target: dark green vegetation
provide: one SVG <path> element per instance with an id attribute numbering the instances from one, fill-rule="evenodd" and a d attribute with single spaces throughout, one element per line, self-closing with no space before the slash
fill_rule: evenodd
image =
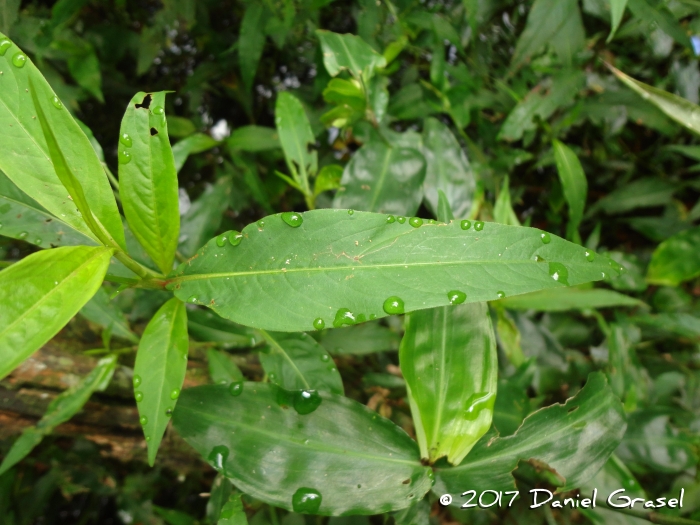
<path id="1" fill-rule="evenodd" d="M 700 3 L 696 0 L 379 1 L 277 0 L 242 2 L 167 0 L 163 4 L 61 0 L 54 5 L 10 0 L 0 4 L 0 409 L 1 424 L 0 515 L 3 525 L 98 523 L 297 525 L 471 523 L 696 523 L 700 518 L 700 478 L 697 470 L 700 424 L 700 139 L 699 89 Z M 529 509 L 530 496 L 487 509 L 460 509 L 467 490 L 515 490 L 537 487 L 580 499 L 622 488 L 632 497 L 672 498 L 685 489 L 684 508 L 635 509 L 637 517 L 604 509 Z"/>

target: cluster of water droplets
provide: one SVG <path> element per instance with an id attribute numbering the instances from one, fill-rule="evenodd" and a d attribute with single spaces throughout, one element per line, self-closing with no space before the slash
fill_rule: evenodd
<path id="1" fill-rule="evenodd" d="M 27 62 L 27 56 L 23 52 L 19 51 L 12 56 L 11 62 L 15 67 L 19 68 L 23 68 Z M 12 42 L 7 39 L 2 39 L 0 42 L 0 56 L 4 56 L 7 52 L 12 46 Z"/>
<path id="2" fill-rule="evenodd" d="M 127 132 L 120 133 L 119 142 L 121 146 L 118 153 L 118 162 L 121 164 L 128 164 L 131 160 L 131 154 L 129 150 L 133 146 L 133 141 L 131 137 Z"/>

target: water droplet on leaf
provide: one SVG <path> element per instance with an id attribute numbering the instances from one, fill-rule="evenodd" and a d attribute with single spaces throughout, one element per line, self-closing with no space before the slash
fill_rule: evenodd
<path id="1" fill-rule="evenodd" d="M 55 95 L 51 98 L 51 101 L 55 108 L 60 109 L 64 108 L 63 107 L 63 105 L 59 98 Z"/>
<path id="2" fill-rule="evenodd" d="M 223 445 L 219 445 L 214 447 L 210 453 L 207 458 L 210 464 L 215 470 L 220 471 L 224 470 L 225 466 L 227 460 L 229 455 L 229 448 Z"/>
<path id="3" fill-rule="evenodd" d="M 154 115 L 163 115 L 164 113 L 164 108 L 160 106 L 155 106 L 152 111 Z"/>
<path id="4" fill-rule="evenodd" d="M 397 219 L 397 221 L 401 224 L 405 223 L 406 219 L 406 218 L 402 216 L 398 216 Z"/>
<path id="5" fill-rule="evenodd" d="M 386 219 L 386 222 L 390 224 L 395 222 L 396 220 L 396 218 L 392 215 L 388 215 Z"/>
<path id="6" fill-rule="evenodd" d="M 0 56 L 4 56 L 5 55 L 7 51 L 12 45 L 11 41 L 7 39 L 3 39 L 1 40 L 0 41 Z"/>
<path id="7" fill-rule="evenodd" d="M 137 403 L 142 401 L 144 396 L 142 392 L 138 391 L 137 390 L 134 394 L 134 397 Z"/>
<path id="8" fill-rule="evenodd" d="M 139 422 L 142 426 L 144 426 L 148 423 L 148 419 L 146 415 L 140 417 Z"/>
<path id="9" fill-rule="evenodd" d="M 121 164 L 128 164 L 131 160 L 131 155 L 129 151 L 124 150 L 120 150 L 118 156 L 118 162 Z"/>
<path id="10" fill-rule="evenodd" d="M 228 238 L 229 242 L 232 246 L 236 246 L 240 245 L 243 239 L 243 234 L 235 230 L 232 230 L 228 232 Z"/>
<path id="11" fill-rule="evenodd" d="M 192 295 L 194 296 L 190 296 L 187 300 L 188 303 L 193 304 L 198 304 L 199 302 L 196 296 Z"/>
<path id="12" fill-rule="evenodd" d="M 480 221 L 475 221 L 474 224 L 474 229 L 477 231 L 482 231 L 484 227 L 484 222 Z"/>
<path id="13" fill-rule="evenodd" d="M 217 236 L 215 241 L 217 245 L 217 246 L 222 247 L 225 245 L 227 238 L 227 234 L 225 233 L 218 236 Z"/>
<path id="14" fill-rule="evenodd" d="M 412 227 L 416 228 L 420 227 L 423 223 L 423 219 L 416 217 L 411 217 L 408 222 Z"/>
<path id="15" fill-rule="evenodd" d="M 27 61 L 27 57 L 21 52 L 19 52 L 14 55 L 12 59 L 12 63 L 15 67 L 20 68 L 24 67 Z"/>
<path id="16" fill-rule="evenodd" d="M 322 398 L 318 392 L 314 390 L 301 390 L 295 394 L 293 406 L 296 412 L 301 415 L 306 415 L 312 413 L 319 407 L 322 402 Z"/>
<path id="17" fill-rule="evenodd" d="M 126 147 L 131 147 L 133 143 L 132 139 L 128 133 L 122 133 L 119 138 L 119 142 Z"/>
<path id="18" fill-rule="evenodd" d="M 316 490 L 311 488 L 303 487 L 297 490 L 292 497 L 292 503 L 293 511 L 297 513 L 314 514 L 319 511 L 322 500 L 322 495 Z"/>
<path id="19" fill-rule="evenodd" d="M 568 270 L 563 264 L 555 262 L 549 262 L 549 274 L 554 280 L 567 286 L 569 285 L 568 278 Z"/>
<path id="20" fill-rule="evenodd" d="M 467 220 L 463 220 L 460 222 L 460 226 L 462 230 L 469 230 L 471 227 L 471 221 Z"/>
<path id="21" fill-rule="evenodd" d="M 357 322 L 354 314 L 347 308 L 342 308 L 337 311 L 333 324 L 334 327 L 338 328 L 344 325 L 353 325 Z"/>
<path id="22" fill-rule="evenodd" d="M 170 398 L 173 400 L 175 400 L 179 398 L 180 393 L 180 389 L 173 389 L 170 394 Z"/>
<path id="23" fill-rule="evenodd" d="M 505 293 L 502 291 L 497 291 L 497 293 L 496 294 L 499 299 L 501 299 L 505 297 Z"/>
<path id="24" fill-rule="evenodd" d="M 34 240 L 34 244 L 38 246 L 42 244 L 42 242 L 43 242 L 41 238 L 37 238 Z"/>
<path id="25" fill-rule="evenodd" d="M 354 210 L 350 209 L 349 211 L 348 209 L 348 214 L 351 215 L 355 214 L 354 213 Z"/>
<path id="26" fill-rule="evenodd" d="M 321 361 L 326 362 L 328 362 L 330 360 L 330 356 L 328 354 L 325 354 L 321 355 Z"/>
<path id="27" fill-rule="evenodd" d="M 242 381 L 238 381 L 236 382 L 232 382 L 229 386 L 229 394 L 235 397 L 236 397 L 242 394 L 244 385 Z"/>
<path id="28" fill-rule="evenodd" d="M 172 407 L 168 407 L 165 412 L 166 417 L 171 417 L 173 412 L 173 411 Z"/>
<path id="29" fill-rule="evenodd" d="M 595 260 L 595 253 L 590 251 L 586 251 L 585 253 L 585 257 L 587 261 L 592 262 Z"/>
<path id="30" fill-rule="evenodd" d="M 405 305 L 403 300 L 397 296 L 391 296 L 384 301 L 383 305 L 383 309 L 388 315 L 402 314 L 404 313 Z"/>
<path id="31" fill-rule="evenodd" d="M 448 292 L 447 296 L 449 301 L 451 305 L 456 305 L 464 303 L 467 297 L 466 293 L 457 290 L 453 290 Z"/>
<path id="32" fill-rule="evenodd" d="M 321 318 L 317 318 L 313 321 L 313 325 L 314 329 L 318 330 L 322 330 L 325 326 L 325 321 Z"/>
<path id="33" fill-rule="evenodd" d="M 262 220 L 260 220 L 256 223 L 259 229 L 262 230 L 264 229 L 265 222 Z"/>
<path id="34" fill-rule="evenodd" d="M 141 385 L 142 381 L 141 377 L 138 375 L 134 375 L 133 378 L 133 385 L 136 389 L 137 388 Z"/>
<path id="35" fill-rule="evenodd" d="M 303 218 L 300 213 L 294 212 L 285 212 L 281 214 L 282 220 L 288 225 L 295 228 L 299 227 L 303 222 Z"/>
<path id="36" fill-rule="evenodd" d="M 17 237 L 22 240 L 27 239 L 25 238 L 29 235 L 28 234 L 27 232 L 20 232 Z"/>
<path id="37" fill-rule="evenodd" d="M 541 239 L 544 244 L 548 244 L 551 242 L 551 238 L 550 234 L 546 232 L 542 232 L 540 235 Z"/>

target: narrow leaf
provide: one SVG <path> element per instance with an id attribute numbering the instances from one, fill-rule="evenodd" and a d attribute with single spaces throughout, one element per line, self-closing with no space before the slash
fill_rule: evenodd
<path id="1" fill-rule="evenodd" d="M 84 305 L 80 311 L 81 315 L 90 321 L 101 326 L 110 331 L 113 336 L 122 338 L 133 343 L 138 342 L 138 339 L 131 329 L 123 313 L 114 302 L 111 301 L 108 293 L 104 288 L 100 288 L 94 296 Z"/>
<path id="2" fill-rule="evenodd" d="M 207 358 L 210 377 L 215 384 L 224 384 L 229 385 L 230 383 L 243 381 L 244 378 L 240 370 L 229 355 L 226 352 L 210 349 L 207 352 Z"/>
<path id="3" fill-rule="evenodd" d="M 569 223 L 567 227 L 567 238 L 580 244 L 580 237 L 578 233 L 578 228 L 583 218 L 583 214 L 586 202 L 588 186 L 586 177 L 579 160 L 575 153 L 566 145 L 555 139 L 553 142 L 554 155 L 558 173 L 569 208 Z"/>
<path id="4" fill-rule="evenodd" d="M 181 265 L 167 285 L 180 299 L 208 306 L 223 317 L 244 325 L 279 331 L 304 331 L 321 326 L 340 327 L 391 314 L 449 305 L 451 291 L 457 290 L 466 293 L 466 302 L 481 302 L 543 289 L 577 285 L 619 273 L 619 266 L 603 256 L 592 257 L 586 249 L 537 229 L 471 221 L 440 224 L 411 219 L 402 222 L 392 216 L 343 210 L 324 209 L 301 213 L 274 215 L 244 228 L 240 244 L 219 246 L 215 240 L 209 241 L 196 257 Z"/>
<path id="5" fill-rule="evenodd" d="M 200 341 L 218 343 L 218 346 L 225 348 L 247 348 L 256 346 L 263 341 L 262 335 L 256 330 L 238 325 L 219 316 L 207 310 L 198 309 L 188 311 L 188 331 L 194 338 Z"/>
<path id="6" fill-rule="evenodd" d="M 543 290 L 513 297 L 509 297 L 499 300 L 498 303 L 509 309 L 519 310 L 556 311 L 562 311 L 582 309 L 591 309 L 615 307 L 625 307 L 644 306 L 643 302 L 635 298 L 611 290 L 601 289 L 581 289 L 573 287 Z"/>
<path id="7" fill-rule="evenodd" d="M 187 326 L 187 316 L 184 304 L 174 297 L 164 304 L 156 313 L 147 326 L 141 338 L 134 368 L 134 386 L 140 419 L 147 442 L 149 464 L 153 466 L 160 443 L 181 391 L 187 366 L 188 345 Z"/>
<path id="8" fill-rule="evenodd" d="M 513 209 L 512 204 L 509 185 L 509 176 L 506 175 L 495 203 L 493 213 L 494 217 L 494 221 L 503 224 L 515 226 L 520 226 L 520 222 L 517 217 Z"/>
<path id="9" fill-rule="evenodd" d="M 286 92 L 281 92 L 278 96 L 275 109 L 276 124 L 280 142 L 285 155 L 288 168 L 305 195 L 310 195 L 309 178 L 317 173 L 317 151 L 310 149 L 315 142 L 315 138 L 301 102 L 294 96 Z"/>
<path id="10" fill-rule="evenodd" d="M 406 381 L 416 434 L 422 456 L 432 463 L 444 456 L 451 464 L 459 464 L 491 425 L 495 400 L 498 367 L 495 336 L 486 303 L 472 303 L 437 308 L 412 313 L 407 316 L 406 331 L 399 352 L 400 367 Z M 457 303 L 464 299 L 456 293 L 453 300 Z"/>
<path id="11" fill-rule="evenodd" d="M 0 380 L 57 333 L 97 291 L 106 272 L 112 253 L 111 249 L 100 247 L 64 247 L 35 253 L 0 272 Z"/>
<path id="12" fill-rule="evenodd" d="M 252 89 L 254 79 L 263 50 L 265 43 L 265 23 L 266 23 L 264 2 L 253 2 L 248 5 L 245 11 L 241 24 L 238 42 L 238 54 L 241 73 L 246 92 L 250 93 Z"/>
<path id="13" fill-rule="evenodd" d="M 654 252 L 647 271 L 647 281 L 654 284 L 674 286 L 700 275 L 700 226 L 680 232 L 658 245 Z"/>
<path id="14" fill-rule="evenodd" d="M 248 522 L 241 498 L 241 494 L 235 493 L 230 496 L 228 500 L 221 510 L 217 524 L 218 525 L 248 525 Z"/>
<path id="15" fill-rule="evenodd" d="M 328 515 L 375 514 L 404 508 L 421 499 L 430 488 L 429 468 L 421 466 L 417 445 L 402 429 L 356 401 L 331 393 L 320 393 L 321 404 L 312 412 L 302 415 L 288 405 L 294 402 L 283 395 L 284 391 L 273 385 L 247 382 L 238 396 L 230 395 L 226 386 L 207 386 L 188 389 L 183 392 L 174 416 L 174 425 L 177 432 L 218 470 L 223 473 L 243 492 L 268 504 L 301 513 Z"/>
<path id="16" fill-rule="evenodd" d="M 227 143 L 230 148 L 235 151 L 243 151 L 256 152 L 272 150 L 280 148 L 279 136 L 276 129 L 267 127 L 250 125 L 236 128 L 227 139 Z"/>
<path id="17" fill-rule="evenodd" d="M 263 332 L 267 344 L 260 353 L 260 361 L 271 382 L 287 390 L 315 390 L 343 394 L 344 390 L 342 380 L 334 362 L 323 347 L 305 333 L 296 334 L 269 332 Z"/>
<path id="18" fill-rule="evenodd" d="M 438 194 L 437 219 L 442 222 L 450 222 L 455 218 L 452 210 L 448 200 L 445 194 L 442 190 L 438 190 Z"/>
<path id="19" fill-rule="evenodd" d="M 178 206 L 178 187 L 173 155 L 168 137 L 166 117 L 164 111 L 166 92 L 147 93 L 139 92 L 129 102 L 121 123 L 118 154 L 119 166 L 120 193 L 125 215 L 133 234 L 162 272 L 167 274 L 171 271 L 178 240 L 180 221 Z"/>
<path id="20" fill-rule="evenodd" d="M 339 34 L 324 30 L 317 30 L 316 34 L 320 40 L 325 68 L 333 78 L 343 70 L 347 70 L 356 78 L 364 77 L 365 82 L 369 80 L 375 68 L 382 68 L 386 66 L 387 60 L 359 37 L 351 34 Z"/>
<path id="21" fill-rule="evenodd" d="M 625 11 L 627 4 L 627 0 L 609 0 L 610 2 L 611 26 L 611 30 L 606 42 L 608 43 L 611 42 L 619 26 Z"/>

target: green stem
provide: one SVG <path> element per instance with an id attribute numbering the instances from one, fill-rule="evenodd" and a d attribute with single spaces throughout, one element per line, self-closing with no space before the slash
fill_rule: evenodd
<path id="1" fill-rule="evenodd" d="M 648 512 L 639 510 L 615 508 L 608 506 L 605 500 L 598 498 L 596 500 L 596 504 L 604 508 L 649 521 L 649 522 L 664 525 L 700 525 L 700 522 L 684 518 L 666 515 L 655 512 Z"/>
<path id="2" fill-rule="evenodd" d="M 113 188 L 115 197 L 117 201 L 121 203 L 119 192 L 120 190 L 118 181 L 109 168 L 104 162 L 103 165 L 104 169 L 109 181 Z"/>
<path id="3" fill-rule="evenodd" d="M 120 247 L 112 245 L 115 249 L 114 257 L 130 270 L 143 279 L 147 279 L 162 278 L 163 276 L 151 270 L 132 259 L 129 255 L 122 251 Z"/>

